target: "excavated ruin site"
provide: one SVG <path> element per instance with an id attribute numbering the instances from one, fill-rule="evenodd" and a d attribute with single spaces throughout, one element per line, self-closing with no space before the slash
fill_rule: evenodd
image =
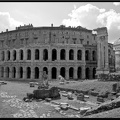
<path id="1" fill-rule="evenodd" d="M 119 113 L 120 109 L 119 84 L 119 82 L 106 82 L 95 80 L 87 80 L 83 81 L 67 81 L 63 83 L 61 83 L 58 81 L 53 81 L 49 82 L 49 87 L 56 87 L 60 95 L 60 98 L 56 99 L 48 98 L 50 97 L 43 99 L 35 99 L 31 98 L 25 99 L 27 95 L 30 96 L 33 92 L 33 91 L 38 89 L 38 85 L 36 84 L 32 85 L 31 87 L 29 82 L 11 81 L 0 81 L 0 118 L 82 118 L 91 117 L 95 118 L 116 117 L 120 117 Z"/>

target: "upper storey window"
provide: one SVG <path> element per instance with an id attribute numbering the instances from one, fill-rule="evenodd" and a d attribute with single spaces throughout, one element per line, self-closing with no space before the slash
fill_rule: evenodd
<path id="1" fill-rule="evenodd" d="M 23 50 L 20 50 L 20 60 L 24 60 L 23 59 L 24 54 L 23 56 Z"/>
<path id="2" fill-rule="evenodd" d="M 60 58 L 61 60 L 65 60 L 65 54 L 66 56 L 65 49 L 62 49 L 60 52 Z"/>
<path id="3" fill-rule="evenodd" d="M 74 60 L 74 52 L 72 48 L 69 52 L 69 60 Z"/>
<path id="4" fill-rule="evenodd" d="M 43 59 L 44 61 L 48 60 L 48 51 L 49 50 L 45 49 L 43 51 Z"/>
<path id="5" fill-rule="evenodd" d="M 52 61 L 58 60 L 57 59 L 57 51 L 58 50 L 54 49 L 52 51 Z"/>
<path id="6" fill-rule="evenodd" d="M 27 60 L 31 60 L 31 50 L 29 48 L 27 51 Z"/>
<path id="7" fill-rule="evenodd" d="M 85 53 L 85 59 L 88 60 L 89 60 L 89 50 L 86 50 Z"/>
<path id="8" fill-rule="evenodd" d="M 80 50 L 78 50 L 77 54 L 77 58 L 78 60 L 82 60 L 82 51 Z"/>
<path id="9" fill-rule="evenodd" d="M 39 60 L 39 49 L 35 49 L 35 60 Z"/>
<path id="10" fill-rule="evenodd" d="M 17 60 L 16 59 L 16 50 L 14 50 L 13 53 L 13 61 Z"/>
<path id="11" fill-rule="evenodd" d="M 5 57 L 5 52 L 3 50 L 1 53 L 1 60 L 4 61 Z"/>

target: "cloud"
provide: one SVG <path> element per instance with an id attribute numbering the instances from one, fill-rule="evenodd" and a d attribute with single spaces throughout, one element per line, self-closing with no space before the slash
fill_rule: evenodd
<path id="1" fill-rule="evenodd" d="M 69 18 L 68 19 L 64 19 L 62 22 L 63 25 L 68 26 L 80 26 L 85 27 L 89 29 L 92 29 L 100 27 L 107 27 L 109 36 L 109 42 L 113 42 L 114 40 L 119 38 L 120 36 L 120 13 L 118 13 L 114 10 L 112 9 L 108 11 L 105 11 L 107 10 L 103 8 L 99 8 L 90 4 L 86 4 L 88 5 L 81 6 L 78 8 L 74 7 L 74 9 L 70 12 L 72 13 L 68 14 Z"/>
<path id="2" fill-rule="evenodd" d="M 9 12 L 0 12 L 0 31 L 5 31 L 7 29 L 11 30 L 16 28 L 14 27 L 20 26 L 18 25 L 23 25 L 23 23 L 19 21 L 16 20 L 10 16 Z"/>
<path id="3" fill-rule="evenodd" d="M 120 2 L 114 2 L 112 3 L 116 6 L 119 6 L 120 4 Z"/>
<path id="4" fill-rule="evenodd" d="M 92 28 L 96 27 L 97 24 L 95 20 L 96 20 L 99 13 L 105 12 L 105 9 L 100 9 L 95 6 L 91 5 L 92 4 L 87 4 L 87 5 L 79 7 L 79 8 L 74 7 L 74 11 L 73 9 L 72 12 L 69 14 L 67 15 L 71 18 L 67 19 L 64 19 L 62 23 L 67 26 L 77 26 L 82 25 L 80 26 L 91 28 L 92 26 Z M 87 21 L 89 20 L 90 22 Z"/>

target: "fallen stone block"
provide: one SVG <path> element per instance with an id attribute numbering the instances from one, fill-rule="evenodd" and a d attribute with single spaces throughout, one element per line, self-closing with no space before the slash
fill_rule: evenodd
<path id="1" fill-rule="evenodd" d="M 89 98 L 89 96 L 88 95 L 84 95 L 84 98 Z"/>
<path id="2" fill-rule="evenodd" d="M 56 105 L 60 105 L 60 103 L 55 101 L 51 101 L 51 103 Z"/>
<path id="3" fill-rule="evenodd" d="M 79 111 L 79 108 L 73 107 L 75 106 L 70 105 L 69 108 L 75 110 L 75 111 Z"/>
<path id="4" fill-rule="evenodd" d="M 116 96 L 117 99 L 120 95 L 120 93 L 117 93 Z"/>
<path id="5" fill-rule="evenodd" d="M 67 97 L 69 95 L 67 94 L 62 94 L 62 96 Z"/>
<path id="6" fill-rule="evenodd" d="M 45 101 L 47 102 L 49 102 L 53 99 L 49 98 L 46 98 Z"/>
<path id="7" fill-rule="evenodd" d="M 97 101 L 100 102 L 104 102 L 104 99 L 101 97 L 97 97 Z"/>
<path id="8" fill-rule="evenodd" d="M 62 85 L 66 84 L 63 82 L 58 83 L 61 85 Z"/>
<path id="9" fill-rule="evenodd" d="M 30 87 L 35 87 L 35 86 L 34 82 L 30 82 L 29 85 L 30 83 Z"/>
<path id="10" fill-rule="evenodd" d="M 77 100 L 84 101 L 85 101 L 84 98 L 84 96 L 79 96 L 81 95 L 77 96 Z"/>
<path id="11" fill-rule="evenodd" d="M 63 110 L 68 110 L 68 106 L 66 105 L 62 105 L 59 107 Z"/>
<path id="12" fill-rule="evenodd" d="M 80 114 L 83 115 L 86 111 L 91 109 L 91 107 L 81 107 L 80 110 Z"/>
<path id="13" fill-rule="evenodd" d="M 92 90 L 90 94 L 93 96 L 96 96 L 100 93 L 93 91 Z"/>

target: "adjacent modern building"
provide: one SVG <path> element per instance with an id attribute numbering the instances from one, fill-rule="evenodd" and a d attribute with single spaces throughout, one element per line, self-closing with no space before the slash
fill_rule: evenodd
<path id="1" fill-rule="evenodd" d="M 27 25 L 21 26 L 20 27 L 16 27 L 16 29 L 11 31 L 6 30 L 5 32 L 1 32 L 0 35 L 0 79 L 11 79 L 32 80 L 37 79 L 41 80 L 43 71 L 46 71 L 49 80 L 57 79 L 58 75 L 62 75 L 65 79 L 74 79 L 78 80 L 85 79 L 95 79 L 95 76 L 100 74 L 101 73 L 107 73 L 109 72 L 108 55 L 108 36 L 107 29 L 106 27 L 98 28 L 93 30 L 89 30 L 80 26 L 79 26 L 75 28 L 70 27 L 66 27 L 62 25 L 58 27 L 54 27 L 53 24 L 49 27 L 35 27 L 31 24 Z"/>
<path id="2" fill-rule="evenodd" d="M 109 66 L 109 70 L 110 74 L 111 72 L 115 72 L 115 51 L 113 47 L 113 44 L 112 43 L 108 43 L 108 56 Z"/>
<path id="3" fill-rule="evenodd" d="M 115 54 L 115 68 L 117 72 L 120 71 L 120 38 L 114 42 L 114 46 Z"/>

